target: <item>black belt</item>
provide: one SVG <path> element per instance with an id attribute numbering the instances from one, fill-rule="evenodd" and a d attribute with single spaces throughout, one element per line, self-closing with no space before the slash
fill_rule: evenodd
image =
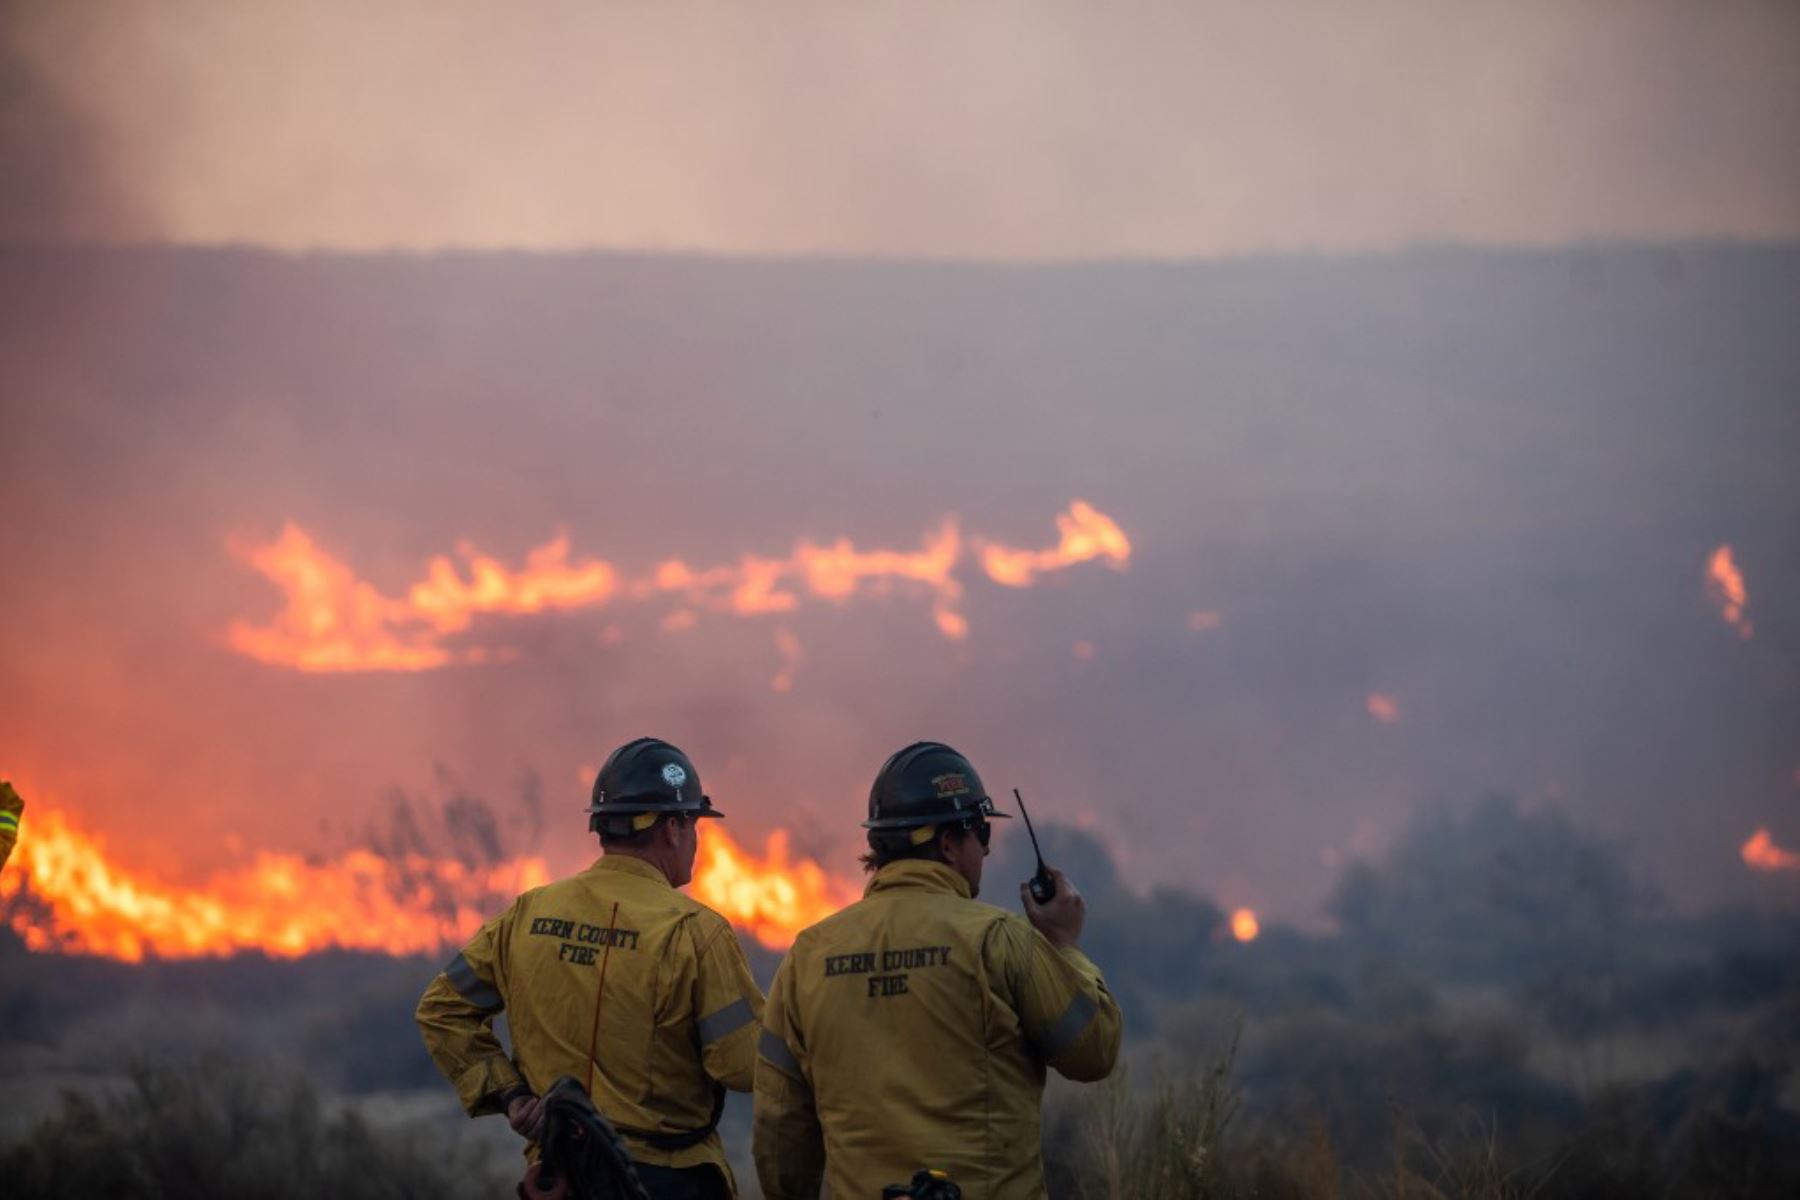
<path id="1" fill-rule="evenodd" d="M 677 1151 L 686 1149 L 705 1141 L 716 1131 L 724 1109 L 726 1088 L 715 1083 L 713 1108 L 707 1124 L 699 1128 L 673 1133 L 657 1133 L 629 1128 L 621 1125 L 615 1126 L 618 1131 L 654 1149 L 665 1151 Z"/>

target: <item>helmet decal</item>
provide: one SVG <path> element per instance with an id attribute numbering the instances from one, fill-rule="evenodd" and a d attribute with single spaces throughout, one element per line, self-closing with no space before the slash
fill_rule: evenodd
<path id="1" fill-rule="evenodd" d="M 920 741 L 892 754 L 879 771 L 869 793 L 869 818 L 863 826 L 871 830 L 909 829 L 937 824 L 945 820 L 964 820 L 972 812 L 1002 816 L 1007 815 L 993 810 L 979 772 L 964 755 L 941 742 Z"/>
<path id="2" fill-rule="evenodd" d="M 590 828 L 597 828 L 602 816 L 676 811 L 695 817 L 722 817 L 705 793 L 702 777 L 691 760 L 677 747 L 661 739 L 645 737 L 626 743 L 611 754 L 595 779 L 589 808 Z"/>

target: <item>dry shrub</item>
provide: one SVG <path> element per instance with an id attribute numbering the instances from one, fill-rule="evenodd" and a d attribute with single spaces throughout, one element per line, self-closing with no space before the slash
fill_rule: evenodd
<path id="1" fill-rule="evenodd" d="M 394 1200 L 505 1194 L 508 1184 L 493 1162 L 477 1150 L 417 1131 L 373 1130 L 353 1107 L 331 1112 L 305 1077 L 258 1066 L 229 1055 L 210 1053 L 180 1064 L 137 1062 L 129 1070 L 129 1088 L 101 1101 L 65 1091 L 59 1111 L 39 1124 L 28 1139 L 0 1154 L 0 1175 L 12 1200 L 88 1195 L 207 1200 L 253 1196 L 279 1200 L 329 1196 L 347 1200 Z"/>

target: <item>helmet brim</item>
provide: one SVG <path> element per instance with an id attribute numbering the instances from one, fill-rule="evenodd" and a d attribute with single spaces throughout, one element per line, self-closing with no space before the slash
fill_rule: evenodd
<path id="1" fill-rule="evenodd" d="M 966 819 L 977 815 L 989 819 L 1011 819 L 1011 815 L 998 810 L 990 797 L 983 796 L 975 806 L 941 810 L 934 813 L 865 820 L 861 825 L 867 830 L 895 830 L 908 829 Z"/>
<path id="2" fill-rule="evenodd" d="M 589 815 L 634 815 L 647 812 L 680 814 L 697 818 L 708 817 L 724 818 L 723 812 L 713 807 L 709 797 L 702 796 L 699 805 L 679 805 L 655 798 L 634 799 L 628 798 L 600 803 L 591 803 L 584 811 Z"/>

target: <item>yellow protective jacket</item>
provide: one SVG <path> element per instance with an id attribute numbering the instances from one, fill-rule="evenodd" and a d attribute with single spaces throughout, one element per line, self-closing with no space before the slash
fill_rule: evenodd
<path id="1" fill-rule="evenodd" d="M 25 804 L 10 782 L 0 781 L 0 868 L 3 868 L 18 838 L 19 822 Z"/>
<path id="2" fill-rule="evenodd" d="M 634 857 L 605 855 L 582 873 L 525 893 L 484 927 L 429 985 L 415 1013 L 428 1050 L 472 1116 L 499 1111 L 498 1094 L 522 1082 L 541 1095 L 563 1074 L 588 1082 L 595 1106 L 624 1133 L 634 1161 L 679 1168 L 710 1163 L 732 1180 L 717 1132 L 687 1149 L 656 1149 L 643 1136 L 679 1134 L 704 1127 L 712 1119 L 719 1086 L 747 1092 L 753 1081 L 755 1043 L 764 1001 L 730 925 L 717 913 L 675 889 L 657 868 Z M 509 1058 L 492 1030 L 493 1018 L 505 1010 L 514 1052 Z"/>
<path id="3" fill-rule="evenodd" d="M 904 859 L 879 869 L 861 901 L 802 932 L 777 972 L 768 1000 L 756 1073 L 753 1153 L 766 1200 L 814 1200 L 825 1175 L 833 1197 L 877 1196 L 887 1183 L 906 1182 L 919 1167 L 941 1167 L 960 1186 L 965 1200 L 1014 1200 L 1044 1196 L 1040 1149 L 1040 1101 L 1048 1065 L 1076 1081 L 1102 1079 L 1114 1066 L 1122 1030 L 1121 1015 L 1096 966 L 1077 949 L 1057 950 L 1021 916 L 972 900 L 966 880 L 942 863 Z"/>

